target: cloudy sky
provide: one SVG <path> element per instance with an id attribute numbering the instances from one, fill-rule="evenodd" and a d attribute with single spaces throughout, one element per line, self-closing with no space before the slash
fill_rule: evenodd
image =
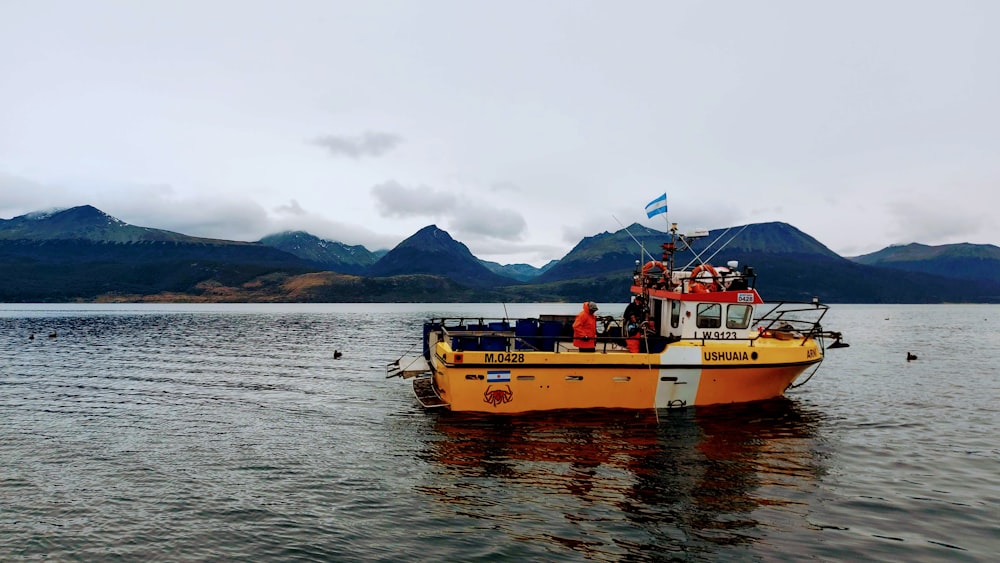
<path id="1" fill-rule="evenodd" d="M 292 228 L 371 249 L 388 248 L 426 225 L 437 224 L 486 260 L 539 264 L 562 257 L 581 238 L 638 221 L 663 230 L 663 217 L 646 220 L 644 205 L 660 193 L 669 194 L 670 218 L 686 230 L 771 221 L 789 222 L 845 257 L 907 242 L 1000 244 L 1000 2 L 937 1 L 719 2 L 545 0 L 541 1 L 131 0 L 0 0 L 0 219 L 33 211 L 90 204 L 131 224 L 241 241 Z"/>

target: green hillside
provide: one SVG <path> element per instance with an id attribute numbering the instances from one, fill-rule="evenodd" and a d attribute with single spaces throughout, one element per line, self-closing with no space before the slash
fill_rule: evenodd
<path id="1" fill-rule="evenodd" d="M 431 224 L 385 253 L 323 240 L 303 232 L 278 233 L 262 240 L 268 244 L 196 238 L 173 232 L 129 225 L 92 207 L 84 206 L 67 210 L 29 214 L 0 222 L 0 300 L 9 302 L 98 300 L 301 301 L 401 302 L 412 301 L 585 301 L 625 302 L 635 268 L 651 257 L 660 258 L 661 244 L 669 240 L 669 234 L 638 225 L 585 238 L 564 257 L 539 270 L 527 265 L 501 265 L 482 261 L 444 231 Z M 815 297 L 827 302 L 889 303 L 1000 302 L 1000 249 L 990 245 L 900 246 L 850 260 L 841 257 L 805 233 L 786 223 L 763 223 L 718 230 L 692 241 L 690 250 L 677 252 L 675 266 L 684 267 L 697 255 L 719 266 L 735 260 L 740 268 L 752 268 L 758 279 L 757 288 L 766 300 L 809 300 Z"/>

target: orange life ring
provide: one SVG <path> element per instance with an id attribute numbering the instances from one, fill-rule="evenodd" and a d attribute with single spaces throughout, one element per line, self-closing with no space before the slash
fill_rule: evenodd
<path id="1" fill-rule="evenodd" d="M 642 269 L 642 273 L 643 275 L 647 274 L 649 270 L 653 268 L 654 266 L 659 268 L 662 272 L 666 272 L 666 269 L 662 262 L 653 260 L 655 261 L 650 261 L 645 264 Z"/>
<path id="2" fill-rule="evenodd" d="M 713 266 L 706 264 L 702 264 L 693 269 L 690 276 L 691 283 L 690 284 L 691 291 L 696 293 L 718 291 L 718 273 Z M 708 271 L 712 277 L 712 281 L 708 283 L 697 281 L 697 277 L 702 273 Z"/>

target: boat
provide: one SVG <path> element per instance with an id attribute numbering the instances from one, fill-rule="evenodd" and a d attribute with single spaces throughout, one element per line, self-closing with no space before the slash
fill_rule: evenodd
<path id="1" fill-rule="evenodd" d="M 573 342 L 573 315 L 543 315 L 533 318 L 433 318 L 424 323 L 421 356 L 404 356 L 386 366 L 386 377 L 410 378 L 415 396 L 423 407 L 450 411 L 509 414 L 566 409 L 667 409 L 759 401 L 781 396 L 789 389 L 807 382 L 822 363 L 827 349 L 847 346 L 839 332 L 826 331 L 821 323 L 829 308 L 815 298 L 810 302 L 765 302 L 756 288 L 757 277 L 754 268 L 732 261 L 717 267 L 696 257 L 682 268 L 675 265 L 678 253 L 691 251 L 691 241 L 709 234 L 706 230 L 682 234 L 673 222 L 660 260 L 636 261 L 629 289 L 641 318 L 598 317 L 594 353 L 583 353 Z M 641 256 L 654 258 L 643 250 Z"/>

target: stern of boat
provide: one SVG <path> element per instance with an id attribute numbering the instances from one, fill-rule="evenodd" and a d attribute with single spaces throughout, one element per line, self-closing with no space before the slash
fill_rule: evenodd
<path id="1" fill-rule="evenodd" d="M 386 365 L 386 378 L 399 377 L 406 379 L 412 379 L 412 390 L 419 403 L 426 409 L 449 407 L 449 403 L 441 397 L 435 384 L 430 363 L 422 356 L 404 356 L 399 359 Z"/>

